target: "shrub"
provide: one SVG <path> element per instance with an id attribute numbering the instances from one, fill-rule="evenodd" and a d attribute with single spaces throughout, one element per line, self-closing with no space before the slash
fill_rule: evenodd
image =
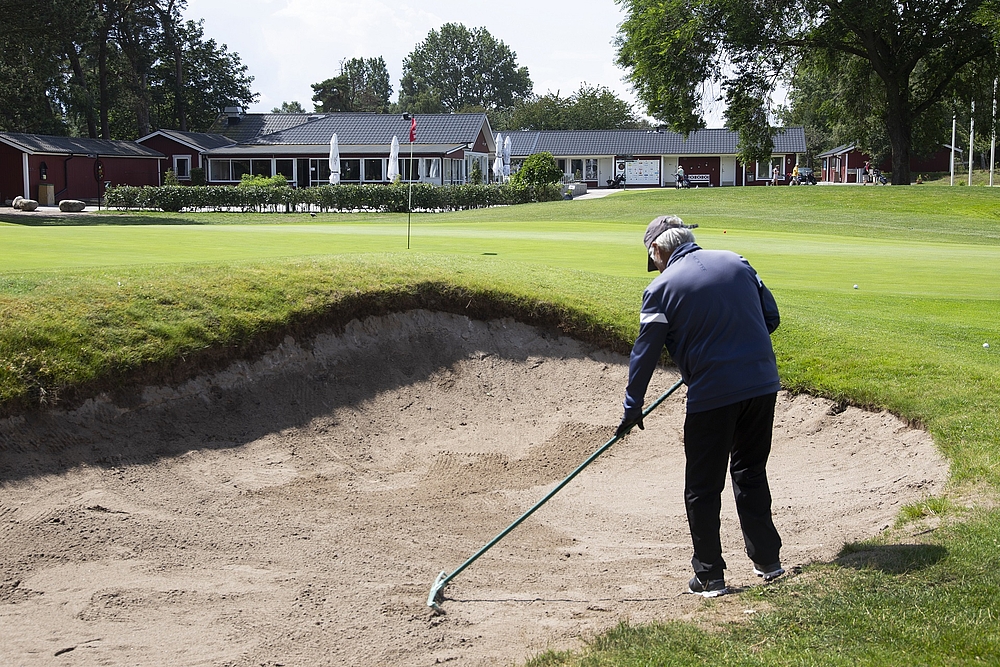
<path id="1" fill-rule="evenodd" d="M 521 167 L 515 175 L 518 180 L 529 186 L 539 186 L 558 183 L 563 176 L 563 172 L 558 167 L 552 154 L 548 152 L 531 154 L 524 162 Z"/>
<path id="2" fill-rule="evenodd" d="M 190 173 L 191 179 L 191 184 L 194 186 L 204 186 L 206 183 L 205 171 L 204 168 L 197 167 L 191 169 Z"/>
<path id="3" fill-rule="evenodd" d="M 236 186 L 115 186 L 106 191 L 107 207 L 122 209 L 160 209 L 171 212 L 183 210 L 239 210 L 244 212 L 291 211 L 317 209 L 324 211 L 350 212 L 355 211 L 406 212 L 410 201 L 411 189 L 407 184 L 388 185 L 376 184 L 323 186 L 300 189 L 262 183 L 284 182 L 284 177 L 272 179 L 250 177 Z M 561 199 L 559 189 L 556 185 L 529 186 L 513 179 L 511 183 L 500 185 L 458 185 L 436 186 L 424 183 L 412 184 L 412 210 L 427 211 L 449 211 Z"/>
<path id="4" fill-rule="evenodd" d="M 168 169 L 164 174 L 164 186 L 175 186 L 179 185 L 179 181 L 175 173 L 172 169 Z"/>

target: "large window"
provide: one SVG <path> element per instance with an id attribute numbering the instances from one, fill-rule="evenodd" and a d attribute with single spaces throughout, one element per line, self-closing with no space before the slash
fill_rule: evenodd
<path id="1" fill-rule="evenodd" d="M 465 160 L 449 160 L 452 164 L 451 183 L 456 184 L 461 184 L 465 183 Z"/>
<path id="2" fill-rule="evenodd" d="M 596 181 L 598 178 L 598 163 L 597 159 L 585 159 L 584 162 L 585 168 L 584 175 L 584 179 L 590 181 Z"/>
<path id="3" fill-rule="evenodd" d="M 294 161 L 291 159 L 275 159 L 275 171 L 276 173 L 284 176 L 290 184 L 294 183 Z"/>
<path id="4" fill-rule="evenodd" d="M 211 181 L 216 182 L 221 182 L 240 181 L 244 173 L 250 173 L 251 161 L 244 159 L 214 159 L 209 161 L 209 176 Z"/>
<path id="5" fill-rule="evenodd" d="M 360 182 L 361 176 L 361 163 L 360 159 L 341 159 L 340 163 L 341 173 L 341 182 Z"/>
<path id="6" fill-rule="evenodd" d="M 211 181 L 231 181 L 231 164 L 230 160 L 224 160 L 214 159 L 209 161 L 209 177 Z"/>
<path id="7" fill-rule="evenodd" d="M 770 180 L 772 177 L 773 168 L 778 168 L 779 179 L 784 180 L 783 165 L 783 158 L 780 156 L 774 156 L 768 161 L 758 161 L 756 178 L 759 180 Z"/>
<path id="8" fill-rule="evenodd" d="M 403 158 L 399 160 L 399 170 L 402 180 L 407 181 L 418 181 L 420 176 L 419 169 L 420 158 Z"/>
<path id="9" fill-rule="evenodd" d="M 436 179 L 440 177 L 440 164 L 441 162 L 439 158 L 424 158 L 423 173 L 424 175 L 431 179 Z"/>
<path id="10" fill-rule="evenodd" d="M 310 184 L 314 186 L 320 185 L 329 184 L 330 171 L 328 158 L 318 159 L 310 159 Z"/>
<path id="11" fill-rule="evenodd" d="M 364 180 L 367 182 L 384 180 L 383 174 L 384 162 L 382 159 L 376 159 L 366 158 L 363 163 L 364 167 Z"/>
<path id="12" fill-rule="evenodd" d="M 273 175 L 272 170 L 272 163 L 270 159 L 253 159 L 251 162 L 252 174 L 255 176 L 261 176 L 269 178 Z"/>
<path id="13" fill-rule="evenodd" d="M 240 181 L 244 174 L 250 173 L 250 160 L 241 159 L 239 160 L 231 160 L 231 166 L 232 173 L 231 180 L 236 181 Z"/>
<path id="14" fill-rule="evenodd" d="M 574 179 L 579 179 L 583 177 L 583 159 L 571 159 L 571 173 Z"/>

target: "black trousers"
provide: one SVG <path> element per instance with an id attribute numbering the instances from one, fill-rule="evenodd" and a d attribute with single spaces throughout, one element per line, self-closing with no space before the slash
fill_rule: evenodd
<path id="1" fill-rule="evenodd" d="M 778 562 L 781 542 L 771 517 L 771 497 L 766 474 L 766 465 L 770 453 L 776 394 L 772 393 L 711 410 L 687 415 L 684 427 L 684 443 L 686 459 L 685 486 L 685 505 L 694 548 L 692 563 L 696 575 L 703 581 L 722 578 L 726 564 L 723 558 L 720 537 L 721 494 L 724 488 L 727 463 L 730 471 L 737 509 L 748 556 L 756 564 L 765 566 Z"/>

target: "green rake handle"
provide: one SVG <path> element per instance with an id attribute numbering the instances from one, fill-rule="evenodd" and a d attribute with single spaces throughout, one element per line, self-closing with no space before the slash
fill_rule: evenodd
<path id="1" fill-rule="evenodd" d="M 455 570 L 449 574 L 444 571 L 440 572 L 431 589 L 427 601 L 427 606 L 439 613 L 444 613 L 439 603 L 443 598 L 443 589 L 448 583 L 513 530 L 533 513 L 549 500 L 578 474 L 621 438 L 616 435 L 592 454 L 544 497 L 469 558 Z M 679 380 L 668 389 L 642 412 L 643 419 L 648 415 L 683 384 L 683 380 Z"/>

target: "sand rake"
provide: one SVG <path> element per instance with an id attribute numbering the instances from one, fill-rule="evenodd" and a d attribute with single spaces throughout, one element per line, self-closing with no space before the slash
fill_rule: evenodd
<path id="1" fill-rule="evenodd" d="M 540 500 L 495 537 L 476 552 L 450 574 L 445 571 L 441 571 L 431 588 L 426 604 L 437 613 L 445 613 L 440 605 L 444 598 L 444 587 L 469 566 L 512 531 L 526 519 L 549 500 L 585 468 L 621 438 L 617 434 L 599 448 Z M 682 385 L 683 381 L 679 380 L 668 389 L 642 412 L 643 419 Z"/>

